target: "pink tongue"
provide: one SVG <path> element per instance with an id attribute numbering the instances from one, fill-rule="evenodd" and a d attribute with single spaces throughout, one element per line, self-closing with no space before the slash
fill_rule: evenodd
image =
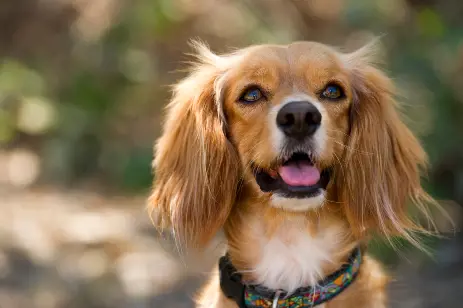
<path id="1" fill-rule="evenodd" d="M 315 184 L 319 181 L 320 177 L 320 173 L 318 169 L 307 162 L 292 162 L 279 168 L 278 172 L 285 183 L 291 186 L 310 186 Z"/>

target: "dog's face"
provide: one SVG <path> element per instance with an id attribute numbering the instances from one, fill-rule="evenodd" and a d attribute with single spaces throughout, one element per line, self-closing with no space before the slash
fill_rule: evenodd
<path id="1" fill-rule="evenodd" d="M 156 180 L 150 204 L 157 213 L 157 219 L 161 226 L 172 226 L 178 238 L 190 244 L 204 245 L 227 220 L 232 209 L 238 209 L 237 202 L 243 202 L 242 187 L 264 206 L 280 208 L 286 211 L 305 212 L 321 207 L 326 200 L 337 205 L 354 233 L 360 235 L 365 231 L 378 230 L 387 235 L 405 234 L 416 227 L 407 217 L 406 205 L 408 198 L 420 207 L 425 202 L 432 201 L 422 189 L 420 183 L 420 167 L 426 165 L 426 155 L 417 140 L 401 120 L 397 112 L 393 85 L 385 74 L 371 64 L 371 45 L 346 55 L 319 43 L 300 42 L 284 46 L 253 46 L 225 56 L 215 55 L 202 45 L 197 45 L 199 62 L 193 68 L 189 76 L 176 85 L 172 100 L 168 107 L 163 133 L 157 144 L 154 164 Z"/>
<path id="2" fill-rule="evenodd" d="M 253 48 L 246 53 L 238 64 L 230 69 L 224 77 L 223 106 L 230 137 L 237 150 L 246 174 L 247 182 L 255 182 L 255 188 L 272 195 L 270 205 L 290 210 L 303 211 L 319 206 L 323 203 L 333 167 L 343 155 L 344 148 L 349 130 L 349 114 L 352 101 L 352 91 L 348 68 L 338 54 L 324 45 L 305 42 L 287 46 L 264 46 Z"/>

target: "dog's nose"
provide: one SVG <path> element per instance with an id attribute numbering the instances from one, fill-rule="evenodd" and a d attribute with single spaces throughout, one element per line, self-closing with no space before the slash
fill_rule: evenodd
<path id="1" fill-rule="evenodd" d="M 313 135 L 321 123 L 322 116 L 318 109 L 314 105 L 307 101 L 297 101 L 288 103 L 278 112 L 276 120 L 279 128 L 284 132 L 286 136 L 301 139 Z"/>

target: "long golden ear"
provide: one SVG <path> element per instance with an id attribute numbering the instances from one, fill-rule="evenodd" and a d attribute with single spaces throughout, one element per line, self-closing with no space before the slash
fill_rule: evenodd
<path id="1" fill-rule="evenodd" d="M 202 247 L 208 243 L 225 222 L 235 201 L 240 173 L 240 164 L 235 150 L 225 135 L 224 128 L 225 124 L 220 101 L 221 82 L 218 82 L 220 72 L 212 63 L 211 53 L 205 54 L 205 48 L 200 46 L 203 58 L 201 63 L 195 65 L 190 75 L 175 87 L 172 100 L 167 108 L 167 116 L 162 135 L 155 148 L 155 159 L 153 164 L 155 175 L 153 192 L 149 200 L 149 206 L 153 211 L 155 224 L 162 228 L 171 227 L 177 240 L 186 246 Z"/>
<path id="2" fill-rule="evenodd" d="M 352 74 L 353 94 L 353 103 L 351 113 L 350 132 L 345 150 L 342 169 L 338 170 L 339 176 L 336 185 L 342 199 L 345 203 L 345 211 L 352 227 L 359 236 L 366 231 L 379 231 L 388 238 L 393 235 L 399 235 L 419 245 L 411 235 L 415 231 L 424 231 L 408 217 L 407 206 L 410 200 L 429 218 L 426 208 L 426 204 L 435 202 L 423 189 L 420 182 L 420 173 L 425 170 L 427 163 L 427 155 L 418 141 L 400 118 L 395 99 L 395 89 L 390 79 L 381 71 L 365 61 L 365 54 L 369 50 L 364 50 L 350 56 L 349 63 Z"/>

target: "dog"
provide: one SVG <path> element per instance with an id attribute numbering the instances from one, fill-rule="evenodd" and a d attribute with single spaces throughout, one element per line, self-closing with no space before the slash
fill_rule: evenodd
<path id="1" fill-rule="evenodd" d="M 154 187 L 148 201 L 155 223 L 160 230 L 171 229 L 178 243 L 187 248 L 202 251 L 219 231 L 223 231 L 227 240 L 227 253 L 220 258 L 216 271 L 197 299 L 197 307 L 209 308 L 258 307 L 382 308 L 387 306 L 386 286 L 391 279 L 380 264 L 367 254 L 366 244 L 374 233 L 389 239 L 398 235 L 419 246 L 415 233 L 428 231 L 406 214 L 409 200 L 429 219 L 428 205 L 436 203 L 420 185 L 421 174 L 427 169 L 427 156 L 416 137 L 401 119 L 394 83 L 377 65 L 378 44 L 373 42 L 353 52 L 343 52 L 336 48 L 315 42 L 297 42 L 287 45 L 255 45 L 226 54 L 216 55 L 205 44 L 194 42 L 196 59 L 187 77 L 175 85 L 172 99 L 167 108 L 163 132 L 156 145 L 153 166 L 155 174 Z"/>

